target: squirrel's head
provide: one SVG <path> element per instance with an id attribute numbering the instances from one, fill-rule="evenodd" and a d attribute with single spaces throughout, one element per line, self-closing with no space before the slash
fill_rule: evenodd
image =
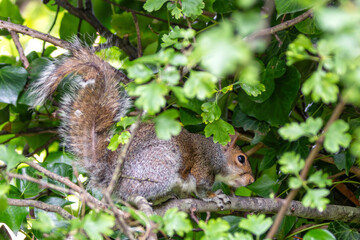
<path id="1" fill-rule="evenodd" d="M 231 142 L 224 146 L 222 148 L 225 159 L 226 160 L 225 165 L 222 170 L 216 177 L 217 180 L 225 183 L 230 186 L 235 188 L 248 185 L 254 182 L 254 178 L 252 172 L 250 164 L 246 155 L 236 144 L 236 142 L 238 135 L 231 135 Z"/>

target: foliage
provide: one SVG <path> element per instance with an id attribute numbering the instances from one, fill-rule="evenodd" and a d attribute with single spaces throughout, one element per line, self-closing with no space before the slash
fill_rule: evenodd
<path id="1" fill-rule="evenodd" d="M 243 136 L 238 142 L 245 152 L 260 142 L 264 147 L 249 157 L 256 180 L 252 185 L 234 190 L 237 196 L 275 197 L 285 198 L 291 189 L 299 189 L 297 199 L 305 206 L 324 211 L 327 204 L 359 206 L 359 176 L 352 170 L 360 165 L 360 120 L 359 116 L 360 98 L 360 0 L 325 1 L 275 0 L 274 11 L 264 12 L 262 8 L 265 1 L 251 0 L 180 0 L 114 1 L 92 0 L 93 10 L 99 22 L 119 38 L 126 38 L 125 46 L 116 47 L 116 37 L 110 47 L 99 54 L 115 67 L 121 69 L 133 81 L 123 86 L 134 101 L 134 109 L 144 110 L 143 119 L 154 121 L 158 138 L 169 139 L 180 132 L 182 126 L 192 132 L 199 132 L 225 146 L 230 140 L 230 136 L 236 132 Z M 69 193 L 43 186 L 50 183 L 65 189 L 66 185 L 25 164 L 35 161 L 48 170 L 78 184 L 80 178 L 85 185 L 86 174 L 80 169 L 75 172 L 73 158 L 65 153 L 54 130 L 59 124 L 56 104 L 66 86 L 56 92 L 54 99 L 44 106 L 28 109 L 32 101 L 25 91 L 29 83 L 37 79 L 48 62 L 61 56 L 64 50 L 26 35 L 19 38 L 31 67 L 24 68 L 9 32 L 1 28 L 0 76 L 0 222 L 6 223 L 13 232 L 23 232 L 28 238 L 41 239 L 101 239 L 105 236 L 127 238 L 116 227 L 115 217 L 108 212 L 89 209 L 76 197 Z M 271 215 L 257 214 L 242 216 L 229 211 L 213 212 L 209 221 L 202 213 L 191 217 L 175 208 L 168 210 L 164 216 L 148 216 L 131 208 L 125 208 L 137 222 L 136 237 L 140 236 L 149 225 L 156 224 L 155 230 L 162 239 L 263 239 L 274 221 Z M 10 19 L 11 23 L 22 24 L 64 40 L 77 34 L 88 45 L 106 43 L 104 36 L 97 37 L 93 22 L 82 21 L 70 11 L 57 6 L 54 2 L 0 0 L 0 13 L 1 21 Z M 300 217 L 285 217 L 277 233 L 277 239 L 285 239 L 295 232 L 298 239 L 359 239 L 359 226 L 336 221 L 312 220 Z M 130 140 L 129 127 L 136 122 L 137 117 L 126 117 L 120 120 L 108 147 L 113 151 Z M 32 199 L 63 209 L 75 218 L 69 220 L 57 213 L 44 211 L 30 206 L 22 207 L 11 204 L 12 199 L 27 200 Z M 311 8 L 313 16 L 288 27 L 282 24 L 307 12 Z M 23 179 L 10 179 L 9 174 L 23 174 L 41 180 L 42 185 Z M 126 55 L 129 44 L 142 50 L 142 57 Z M 274 27 L 271 35 L 257 36 L 265 27 Z M 309 165 L 309 177 L 301 175 L 309 159 L 314 162 Z M 316 146 L 321 152 L 315 156 L 308 155 Z M 346 174 L 340 174 L 332 181 L 329 177 L 342 171 Z M 92 189 L 91 193 L 100 199 L 102 195 Z M 310 228 L 329 225 L 327 230 Z M 75 6 L 79 1 L 67 1 Z M 221 186 L 225 192 L 230 192 L 226 186 Z"/>

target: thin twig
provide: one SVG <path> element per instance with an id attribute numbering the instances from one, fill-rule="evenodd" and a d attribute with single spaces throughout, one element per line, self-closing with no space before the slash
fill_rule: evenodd
<path id="1" fill-rule="evenodd" d="M 138 57 L 141 57 L 142 55 L 142 49 L 141 38 L 141 34 L 139 26 L 139 24 L 136 14 L 132 12 L 132 14 L 131 12 L 134 21 L 135 27 L 137 34 L 137 43 L 138 53 Z"/>
<path id="2" fill-rule="evenodd" d="M 11 30 L 9 31 L 10 33 L 12 38 L 19 53 L 19 56 L 22 63 L 25 69 L 27 69 L 29 66 L 29 62 L 24 53 L 24 51 L 21 44 L 19 40 L 19 37 L 16 32 L 15 32 Z"/>
<path id="3" fill-rule="evenodd" d="M 20 33 L 34 37 L 48 42 L 53 44 L 53 45 L 61 47 L 66 49 L 70 49 L 71 46 L 70 46 L 69 42 L 59 39 L 32 29 L 22 25 L 16 24 L 6 21 L 0 20 L 0 28 L 2 29 L 6 29 L 9 31 L 13 31 L 19 33 Z"/>
<path id="4" fill-rule="evenodd" d="M 9 172 L 8 171 L 7 175 L 12 178 L 22 179 L 28 181 L 33 182 L 45 188 L 50 188 L 58 191 L 63 192 L 67 194 L 77 195 L 76 192 L 70 189 L 67 189 L 53 184 L 45 182 L 27 175 L 21 174 L 17 174 Z"/>
<path id="5" fill-rule="evenodd" d="M 255 39 L 256 38 L 269 35 L 286 29 L 300 22 L 301 22 L 310 17 L 313 15 L 313 11 L 311 9 L 309 10 L 295 18 L 279 24 L 275 26 L 268 28 L 262 29 L 253 33 L 245 38 L 246 41 L 251 41 Z"/>
<path id="6" fill-rule="evenodd" d="M 305 161 L 305 165 L 300 174 L 300 177 L 305 180 L 314 160 L 318 154 L 322 146 L 324 139 L 326 133 L 333 122 L 339 118 L 345 106 L 345 102 L 340 98 L 339 102 L 323 130 L 323 133 L 316 142 L 314 148 L 313 148 Z M 270 230 L 267 234 L 266 238 L 272 239 L 276 233 L 282 221 L 282 220 L 286 213 L 291 202 L 295 197 L 300 189 L 293 189 L 286 198 L 283 202 L 283 204 Z"/>
<path id="7" fill-rule="evenodd" d="M 250 156 L 259 150 L 265 147 L 265 144 L 261 142 L 259 142 L 259 143 L 254 146 L 254 147 L 250 149 L 245 153 L 248 157 Z"/>
<path id="8" fill-rule="evenodd" d="M 65 210 L 59 206 L 47 204 L 43 202 L 34 200 L 28 200 L 16 199 L 8 198 L 7 200 L 9 205 L 23 207 L 33 207 L 44 210 L 48 212 L 54 212 L 59 214 L 66 219 L 72 219 L 75 217 L 69 213 Z"/>
<path id="9" fill-rule="evenodd" d="M 127 38 L 121 38 L 116 35 L 115 35 L 100 22 L 91 11 L 91 7 L 87 7 L 84 9 L 80 9 L 73 6 L 68 2 L 70 1 L 62 0 L 55 0 L 56 4 L 57 4 L 65 9 L 71 14 L 77 17 L 86 21 L 100 33 L 100 35 L 112 40 L 114 43 L 114 45 L 120 48 L 128 55 L 131 60 L 136 58 L 137 56 L 137 49 L 131 44 Z"/>

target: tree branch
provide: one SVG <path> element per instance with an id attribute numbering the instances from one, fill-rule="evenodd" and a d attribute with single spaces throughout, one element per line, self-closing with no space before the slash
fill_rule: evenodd
<path id="1" fill-rule="evenodd" d="M 68 1 L 64 0 L 55 0 L 56 4 L 57 4 L 65 9 L 71 14 L 77 17 L 86 21 L 95 28 L 96 32 L 97 31 L 103 36 L 114 41 L 114 45 L 119 47 L 121 49 L 128 55 L 130 59 L 135 59 L 137 56 L 137 49 L 133 46 L 131 44 L 128 39 L 119 37 L 110 32 L 95 16 L 91 11 L 91 9 L 85 9 L 77 8 L 71 5 Z"/>
<path id="2" fill-rule="evenodd" d="M 311 9 L 306 12 L 293 19 L 287 21 L 272 27 L 259 30 L 246 37 L 245 38 L 246 41 L 251 41 L 259 37 L 266 36 L 286 29 L 297 24 L 298 23 L 312 16 L 313 14 L 312 10 Z"/>
<path id="3" fill-rule="evenodd" d="M 318 154 L 322 146 L 324 140 L 325 134 L 334 121 L 339 118 L 345 106 L 345 102 L 340 98 L 338 104 L 334 110 L 331 116 L 323 130 L 322 134 L 316 142 L 310 153 L 305 161 L 305 165 L 300 174 L 300 177 L 305 180 L 314 160 Z M 281 223 L 283 218 L 288 210 L 290 204 L 297 194 L 300 189 L 293 189 L 286 198 L 283 202 L 283 205 L 278 213 L 273 225 L 270 230 L 267 234 L 266 238 L 272 239 L 276 233 Z"/>
<path id="4" fill-rule="evenodd" d="M 291 207 L 286 212 L 286 216 L 294 216 L 302 218 L 313 219 L 336 220 L 340 220 L 346 222 L 360 223 L 360 209 L 353 207 L 334 205 L 327 205 L 326 209 L 322 212 L 312 208 L 304 207 L 300 201 L 291 201 Z M 230 197 L 231 203 L 225 205 L 223 210 L 236 211 L 252 212 L 268 214 L 276 214 L 282 206 L 282 200 L 271 199 L 267 198 L 249 197 Z M 171 208 L 176 207 L 180 210 L 189 213 L 192 207 L 195 207 L 197 212 L 214 212 L 222 210 L 213 202 L 207 202 L 197 199 L 178 199 L 174 200 L 171 200 L 163 204 L 154 207 L 154 212 L 160 215 L 164 215 L 166 211 Z"/>
<path id="5" fill-rule="evenodd" d="M 66 41 L 59 39 L 32 29 L 25 26 L 16 24 L 6 21 L 0 20 L 0 28 L 2 29 L 6 29 L 9 31 L 13 31 L 19 33 L 20 33 L 34 37 L 48 42 L 53 44 L 53 45 L 61 47 L 66 49 L 70 49 L 70 43 Z"/>
<path id="6" fill-rule="evenodd" d="M 59 206 L 47 204 L 43 202 L 34 200 L 28 200 L 16 199 L 8 198 L 7 200 L 9 205 L 23 207 L 33 207 L 44 210 L 48 212 L 54 212 L 60 214 L 63 218 L 68 219 L 72 219 L 75 217 L 73 216 L 65 210 Z"/>
<path id="7" fill-rule="evenodd" d="M 12 38 L 18 51 L 20 59 L 23 64 L 23 65 L 26 70 L 29 66 L 29 62 L 24 53 L 24 51 L 21 44 L 20 45 L 19 37 L 16 32 L 9 30 L 11 31 L 9 31 Z"/>

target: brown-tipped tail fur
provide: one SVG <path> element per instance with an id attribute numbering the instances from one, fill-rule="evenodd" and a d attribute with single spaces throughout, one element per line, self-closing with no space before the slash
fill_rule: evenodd
<path id="1" fill-rule="evenodd" d="M 30 86 L 30 93 L 35 99 L 34 106 L 42 104 L 51 96 L 66 75 L 71 74 L 70 86 L 60 103 L 60 108 L 62 123 L 60 130 L 61 135 L 70 151 L 76 155 L 81 165 L 87 169 L 93 179 L 99 182 L 106 180 L 101 177 L 105 170 L 107 173 L 110 169 L 104 169 L 112 166 L 115 158 L 113 152 L 107 150 L 108 141 L 110 137 L 113 124 L 125 115 L 130 105 L 130 101 L 125 92 L 119 90 L 119 82 L 123 80 L 123 75 L 115 69 L 95 55 L 89 48 L 84 47 L 79 43 L 75 43 L 70 55 L 54 62 L 48 65 L 44 71 L 41 77 Z"/>

